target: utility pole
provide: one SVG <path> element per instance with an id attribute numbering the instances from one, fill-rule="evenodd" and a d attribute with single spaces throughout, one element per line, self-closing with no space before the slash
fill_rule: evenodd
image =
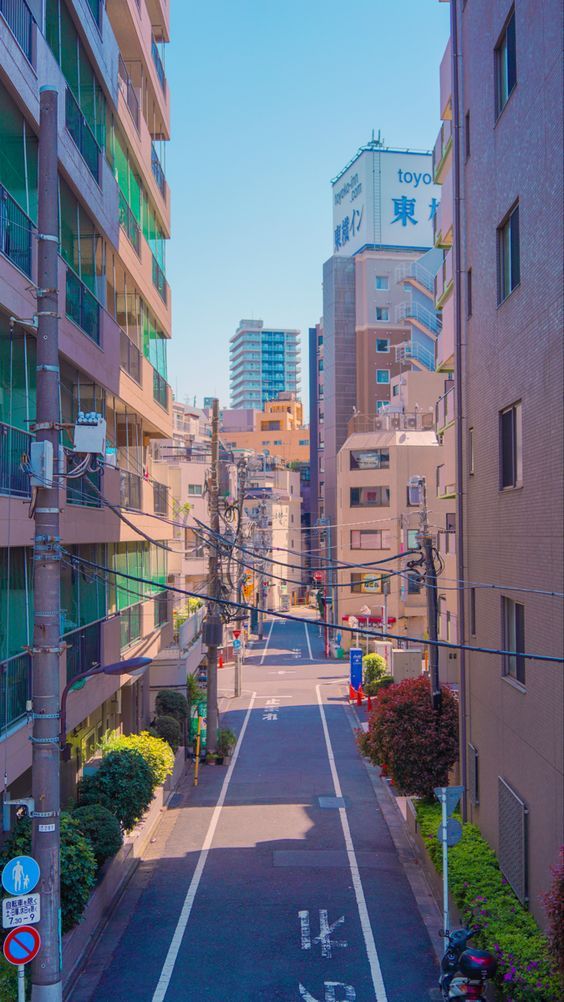
<path id="1" fill-rule="evenodd" d="M 208 651 L 207 714 L 207 750 L 213 754 L 217 749 L 218 715 L 218 647 L 222 644 L 223 628 L 218 607 L 214 600 L 220 597 L 220 587 L 219 572 L 220 568 L 219 547 L 220 524 L 219 513 L 219 401 L 214 397 L 212 405 L 211 469 L 209 483 L 210 522 L 212 534 L 209 556 L 207 589 L 209 598 L 206 617 L 203 627 L 203 639 Z"/>
<path id="2" fill-rule="evenodd" d="M 38 270 L 37 315 L 38 319 L 36 381 L 36 442 L 42 445 L 46 485 L 36 487 L 34 555 L 34 626 L 32 656 L 33 698 L 32 769 L 32 791 L 34 802 L 32 825 L 32 854 L 40 868 L 41 919 L 38 925 L 42 946 L 32 965 L 32 1002 L 60 1002 L 62 998 L 60 921 L 60 658 L 62 651 L 60 636 L 60 582 L 59 479 L 54 474 L 57 465 L 60 422 L 59 404 L 58 229 L 58 93 L 55 87 L 42 86 L 40 90 L 39 170 L 38 181 Z"/>
<path id="3" fill-rule="evenodd" d="M 439 711 L 441 703 L 441 693 L 439 675 L 438 624 L 437 576 L 433 552 L 433 541 L 430 531 L 428 520 L 426 481 L 424 477 L 411 477 L 409 483 L 410 501 L 415 499 L 410 492 L 417 491 L 417 501 L 420 506 L 420 539 L 425 565 L 425 581 L 427 605 L 428 636 L 430 641 L 429 650 L 430 672 L 433 708 Z"/>
<path id="4" fill-rule="evenodd" d="M 264 559 L 261 559 L 259 574 L 259 600 L 258 623 L 258 639 L 263 639 L 264 633 L 264 612 L 260 610 L 264 608 L 264 563 Z M 266 509 L 266 503 L 263 499 L 260 505 L 259 524 L 260 534 L 260 546 L 262 557 L 266 555 L 265 533 L 267 528 Z"/>

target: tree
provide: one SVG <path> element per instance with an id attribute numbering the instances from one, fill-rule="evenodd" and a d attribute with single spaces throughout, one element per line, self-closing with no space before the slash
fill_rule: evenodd
<path id="1" fill-rule="evenodd" d="M 95 855 L 99 869 L 107 859 L 115 855 L 121 847 L 123 842 L 123 837 L 118 819 L 106 808 L 98 804 L 92 804 L 88 806 L 78 807 L 72 812 L 72 818 L 77 824 L 79 831 L 90 841 Z"/>
<path id="2" fill-rule="evenodd" d="M 376 704 L 370 716 L 368 732 L 360 735 L 358 741 L 362 753 L 374 764 L 380 765 L 390 777 L 399 794 L 432 798 L 434 787 L 448 785 L 448 774 L 457 759 L 458 747 L 458 703 L 449 688 L 442 686 L 442 701 L 440 711 L 435 713 L 432 706 L 430 681 L 425 675 L 380 690 L 376 698 Z"/>
<path id="3" fill-rule="evenodd" d="M 155 703 L 155 709 L 158 716 L 174 716 L 180 724 L 188 717 L 188 703 L 185 695 L 175 690 L 167 689 L 163 689 L 158 692 Z"/>
<path id="4" fill-rule="evenodd" d="M 94 775 L 86 777 L 79 784 L 79 802 L 81 806 L 100 804 L 108 809 L 118 820 L 123 831 L 130 831 L 145 812 L 152 798 L 153 792 L 153 778 L 150 767 L 142 756 L 136 751 L 128 749 L 109 752 L 103 759 L 101 765 Z"/>

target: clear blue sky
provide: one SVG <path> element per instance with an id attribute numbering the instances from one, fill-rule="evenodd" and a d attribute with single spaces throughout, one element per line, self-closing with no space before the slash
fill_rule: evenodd
<path id="1" fill-rule="evenodd" d="M 171 41 L 167 53 L 167 72 L 171 89 L 173 137 L 167 152 L 167 173 L 172 192 L 173 237 L 168 250 L 167 273 L 173 292 L 173 339 L 169 353 L 169 379 L 179 399 L 217 395 L 228 405 L 228 341 L 240 318 L 261 318 L 268 324 L 299 328 L 303 331 L 302 382 L 307 381 L 306 329 L 318 320 L 322 310 L 322 264 L 332 253 L 332 233 L 330 180 L 379 128 L 387 145 L 430 150 L 439 129 L 439 65 L 448 37 L 449 4 L 431 0 L 356 0 L 354 4 L 323 0 L 171 0 Z"/>

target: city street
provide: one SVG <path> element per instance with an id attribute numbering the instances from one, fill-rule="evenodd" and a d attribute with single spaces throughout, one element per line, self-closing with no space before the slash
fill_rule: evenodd
<path id="1" fill-rule="evenodd" d="M 432 915 L 420 877 L 419 892 L 410 871 L 418 871 L 393 804 L 374 772 L 371 776 L 355 747 L 356 715 L 346 702 L 345 663 L 324 661 L 318 628 L 313 623 L 265 622 L 265 639 L 247 652 L 241 699 L 231 699 L 233 671 L 225 668 L 218 674 L 223 724 L 243 734 L 230 767 L 202 766 L 199 787 L 193 788 L 191 772 L 163 818 L 157 836 L 134 875 L 70 997 L 73 1002 L 193 1002 L 204 999 L 214 1002 L 352 1002 L 420 1002 L 436 998 L 437 966 L 432 944 L 417 901 Z"/>

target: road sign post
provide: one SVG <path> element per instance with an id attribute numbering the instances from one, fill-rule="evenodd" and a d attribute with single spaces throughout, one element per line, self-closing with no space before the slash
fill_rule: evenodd
<path id="1" fill-rule="evenodd" d="M 38 892 L 32 894 L 15 897 L 5 898 L 2 903 L 2 927 L 5 929 L 10 929 L 26 925 L 32 925 L 40 922 L 40 896 Z"/>
<path id="2" fill-rule="evenodd" d="M 361 648 L 350 648 L 350 685 L 356 690 L 358 690 L 362 684 L 362 661 L 363 653 Z"/>
<path id="3" fill-rule="evenodd" d="M 448 947 L 449 935 L 449 895 L 448 872 L 448 848 L 457 844 L 462 836 L 462 827 L 455 819 L 449 818 L 456 808 L 464 790 L 463 786 L 435 788 L 434 792 L 442 807 L 442 818 L 437 837 L 442 844 L 443 878 L 443 936 L 445 953 Z"/>
<path id="4" fill-rule="evenodd" d="M 25 1002 L 25 965 L 33 960 L 37 955 L 41 946 L 41 938 L 39 933 L 33 926 L 25 925 L 13 929 L 7 934 L 3 946 L 3 952 L 7 961 L 18 968 L 18 1002 Z M 32 897 L 39 897 L 38 894 Z"/>

